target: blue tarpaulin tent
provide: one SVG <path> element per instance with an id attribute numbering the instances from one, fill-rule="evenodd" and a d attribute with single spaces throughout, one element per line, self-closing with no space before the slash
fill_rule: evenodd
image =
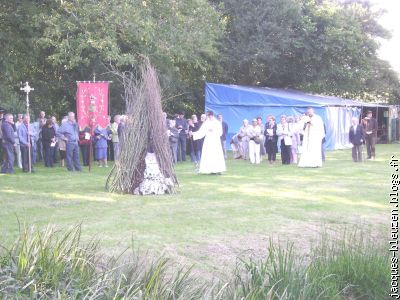
<path id="1" fill-rule="evenodd" d="M 206 111 L 211 110 L 217 113 L 221 113 L 229 126 L 229 130 L 227 140 L 227 147 L 230 148 L 229 142 L 232 136 L 237 133 L 242 123 L 243 119 L 253 119 L 260 115 L 265 123 L 266 115 L 274 115 L 278 122 L 281 115 L 293 116 L 301 114 L 305 112 L 307 107 L 313 107 L 316 114 L 320 115 L 324 121 L 326 132 L 326 139 L 325 148 L 329 150 L 347 148 L 351 146 L 348 139 L 348 132 L 351 125 L 351 121 L 352 117 L 359 117 L 361 113 L 362 102 L 327 96 L 313 95 L 293 90 L 266 88 L 219 84 L 210 83 L 206 83 L 205 92 L 205 105 Z"/>

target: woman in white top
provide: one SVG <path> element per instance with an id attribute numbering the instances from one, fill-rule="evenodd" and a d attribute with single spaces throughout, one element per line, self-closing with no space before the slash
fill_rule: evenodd
<path id="1" fill-rule="evenodd" d="M 289 125 L 286 121 L 286 116 L 282 114 L 281 119 L 281 123 L 277 125 L 278 144 L 279 142 L 281 147 L 281 152 L 282 164 L 290 164 L 291 157 L 292 133 L 290 130 Z"/>
<path id="2" fill-rule="evenodd" d="M 239 131 L 238 135 L 240 150 L 242 158 L 246 160 L 248 157 L 249 149 L 248 151 L 249 143 L 248 130 L 250 127 L 247 119 L 244 119 L 243 122 L 243 126 L 241 126 Z"/>
<path id="3" fill-rule="evenodd" d="M 298 160 L 298 147 L 300 144 L 300 131 L 298 122 L 298 118 L 296 118 L 289 116 L 291 117 L 287 117 L 287 121 L 289 125 L 289 129 L 292 134 L 291 156 L 291 164 L 297 164 Z"/>
<path id="4" fill-rule="evenodd" d="M 249 144 L 249 157 L 252 164 L 259 164 L 260 162 L 260 153 L 261 133 L 261 129 L 256 119 L 253 119 L 252 124 L 248 130 Z"/>

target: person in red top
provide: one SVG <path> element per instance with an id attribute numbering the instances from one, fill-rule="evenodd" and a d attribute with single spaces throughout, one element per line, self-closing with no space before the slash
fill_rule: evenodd
<path id="1" fill-rule="evenodd" d="M 89 164 L 90 145 L 91 143 L 90 129 L 87 127 L 85 127 L 84 130 L 80 131 L 79 134 L 79 145 L 81 150 L 83 163 L 84 166 L 88 166 Z"/>

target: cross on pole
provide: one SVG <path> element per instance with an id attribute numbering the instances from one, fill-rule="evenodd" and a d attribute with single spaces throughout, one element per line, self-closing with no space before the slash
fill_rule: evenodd
<path id="1" fill-rule="evenodd" d="M 28 122 L 27 127 L 28 137 L 27 135 L 28 145 L 28 149 L 29 173 L 33 172 L 32 171 L 31 160 L 31 138 L 30 125 L 29 118 L 27 118 Z M 34 91 L 34 88 L 30 87 L 28 82 L 26 82 L 24 87 L 20 88 L 20 90 L 25 92 L 26 94 L 26 115 L 29 116 L 29 109 L 30 105 L 29 100 L 29 93 L 32 91 Z"/>

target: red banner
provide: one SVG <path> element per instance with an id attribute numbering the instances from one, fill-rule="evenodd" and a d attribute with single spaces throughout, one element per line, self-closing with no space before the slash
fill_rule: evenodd
<path id="1" fill-rule="evenodd" d="M 87 126 L 93 130 L 98 123 L 104 128 L 109 124 L 108 115 L 108 94 L 109 82 L 77 82 L 77 119 L 80 129 L 83 129 Z"/>

